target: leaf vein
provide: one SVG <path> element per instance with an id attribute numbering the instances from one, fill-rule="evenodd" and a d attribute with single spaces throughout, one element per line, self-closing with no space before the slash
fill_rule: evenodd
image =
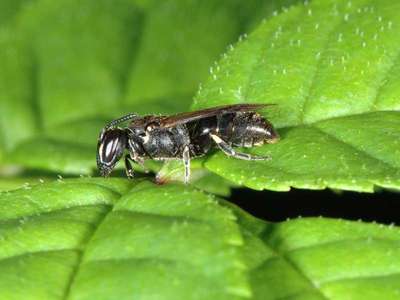
<path id="1" fill-rule="evenodd" d="M 316 80 L 320 74 L 321 70 L 321 64 L 325 55 L 326 55 L 329 46 L 333 38 L 335 38 L 335 34 L 338 28 L 346 22 L 344 18 L 342 18 L 335 23 L 333 25 L 326 35 L 327 37 L 322 46 L 320 52 L 320 56 L 315 65 L 315 67 L 311 76 L 311 80 L 307 91 L 305 94 L 301 110 L 300 111 L 300 124 L 304 124 L 305 117 L 306 113 L 306 109 L 311 99 L 311 94 L 316 84 Z"/>
<path id="2" fill-rule="evenodd" d="M 379 100 L 380 100 L 380 96 L 384 88 L 387 84 L 387 79 L 389 76 L 394 70 L 398 63 L 399 65 L 400 63 L 400 46 L 395 56 L 393 58 L 390 65 L 380 81 L 376 89 L 376 91 L 370 107 L 370 110 L 375 110 Z"/>
<path id="3" fill-rule="evenodd" d="M 352 242 L 364 242 L 368 241 L 369 242 L 373 241 L 388 242 L 396 242 L 400 244 L 400 241 L 396 239 L 385 238 L 365 237 L 366 238 L 346 239 L 338 240 L 319 243 L 305 246 L 301 246 L 296 248 L 288 249 L 288 250 L 284 252 L 288 254 L 299 251 L 312 249 L 315 248 L 328 246 L 338 244 Z"/>
<path id="4" fill-rule="evenodd" d="M 321 284 L 322 285 L 328 285 L 334 283 L 336 283 L 348 281 L 353 281 L 369 279 L 380 279 L 384 278 L 400 276 L 400 271 L 397 271 L 395 272 L 379 274 L 368 275 L 353 277 L 346 277 L 338 278 L 331 280 L 322 281 Z"/>
<path id="5" fill-rule="evenodd" d="M 362 149 L 352 144 L 345 141 L 331 133 L 329 133 L 318 127 L 314 126 L 312 127 L 334 140 L 346 146 L 351 148 L 356 151 L 362 154 L 367 158 L 374 160 L 384 165 L 392 171 L 397 173 L 397 169 L 388 162 L 379 157 L 374 156 L 373 154 L 368 152 L 364 149 Z"/>
<path id="6" fill-rule="evenodd" d="M 29 251 L 22 253 L 17 254 L 5 257 L 1 257 L 0 260 L 0 264 L 3 262 L 10 260 L 21 258 L 25 256 L 40 254 L 51 253 L 61 252 L 68 251 L 79 251 L 78 249 L 74 248 L 61 248 L 59 249 L 49 249 L 34 251 Z"/>

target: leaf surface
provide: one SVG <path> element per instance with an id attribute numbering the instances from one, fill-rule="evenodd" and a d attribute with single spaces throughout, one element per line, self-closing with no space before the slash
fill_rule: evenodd
<path id="1" fill-rule="evenodd" d="M 132 185 L 130 181 L 121 179 L 80 178 L 48 182 L 0 193 L 0 203 L 3 208 L 0 212 L 0 277 L 1 299 L 129 299 L 133 298 L 150 299 L 278 299 L 284 298 L 305 299 L 376 299 L 378 294 L 388 300 L 398 297 L 400 282 L 399 245 L 399 227 L 317 218 L 298 219 L 280 223 L 268 223 L 254 218 L 230 204 L 195 189 L 176 184 L 159 185 L 143 182 Z"/>
<path id="2" fill-rule="evenodd" d="M 221 154 L 215 155 L 205 165 L 212 171 L 232 181 L 256 189 L 287 190 L 291 187 L 317 189 L 328 187 L 347 190 L 372 191 L 375 185 L 385 187 L 400 188 L 400 110 L 399 92 L 400 44 L 399 3 L 391 1 L 334 1 L 324 0 L 296 6 L 262 24 L 246 39 L 240 42 L 216 65 L 212 67 L 210 78 L 197 95 L 194 109 L 224 104 L 250 102 L 278 104 L 263 112 L 278 129 L 281 136 L 280 143 L 259 147 L 252 152 L 271 156 L 273 160 L 265 162 L 249 162 L 230 159 Z"/>
<path id="3" fill-rule="evenodd" d="M 0 213 L 0 263 L 4 272 L 0 273 L 1 299 L 130 299 L 134 296 L 147 299 L 161 296 L 165 299 L 204 299 L 210 297 L 221 299 L 235 299 L 249 296 L 250 292 L 245 275 L 245 267 L 241 257 L 242 237 L 234 216 L 230 209 L 220 206 L 214 197 L 195 190 L 177 185 L 159 186 L 144 182 L 133 188 L 128 180 L 78 179 L 41 184 L 0 194 L 0 203 L 7 208 Z M 50 272 L 52 279 L 47 278 Z"/>
<path id="4" fill-rule="evenodd" d="M 253 299 L 349 299 L 398 299 L 400 279 L 399 273 L 400 266 L 397 262 L 399 255 L 399 229 L 391 225 L 385 226 L 377 224 L 318 218 L 295 219 L 280 223 L 270 224 L 260 221 L 233 207 L 238 217 L 245 243 L 245 254 L 250 273 L 249 277 L 253 293 Z"/>

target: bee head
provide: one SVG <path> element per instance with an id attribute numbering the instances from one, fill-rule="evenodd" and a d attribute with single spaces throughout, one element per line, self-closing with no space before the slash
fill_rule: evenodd
<path id="1" fill-rule="evenodd" d="M 101 132 L 98 140 L 97 151 L 97 165 L 101 175 L 105 177 L 109 175 L 115 166 L 122 156 L 127 145 L 128 136 L 125 130 L 118 128 L 109 128 L 105 127 Z"/>

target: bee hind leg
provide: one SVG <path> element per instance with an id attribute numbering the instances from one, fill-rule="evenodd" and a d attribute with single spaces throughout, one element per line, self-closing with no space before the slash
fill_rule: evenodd
<path id="1" fill-rule="evenodd" d="M 268 156 L 256 156 L 245 153 L 238 152 L 233 149 L 228 143 L 223 140 L 218 136 L 214 134 L 210 134 L 210 136 L 219 148 L 222 151 L 228 156 L 233 157 L 238 159 L 255 161 L 256 160 L 269 160 L 272 159 Z"/>
<path id="2" fill-rule="evenodd" d="M 189 146 L 185 146 L 183 150 L 183 160 L 185 168 L 184 183 L 187 184 L 189 183 L 190 177 L 190 151 Z"/>

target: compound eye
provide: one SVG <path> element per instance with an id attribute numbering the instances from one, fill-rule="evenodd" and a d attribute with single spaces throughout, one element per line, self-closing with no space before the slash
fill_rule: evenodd
<path id="1" fill-rule="evenodd" d="M 120 129 L 109 129 L 103 133 L 99 142 L 98 148 L 99 162 L 101 164 L 112 165 L 116 163 L 121 157 L 126 146 L 127 139 L 126 135 L 124 131 Z"/>

